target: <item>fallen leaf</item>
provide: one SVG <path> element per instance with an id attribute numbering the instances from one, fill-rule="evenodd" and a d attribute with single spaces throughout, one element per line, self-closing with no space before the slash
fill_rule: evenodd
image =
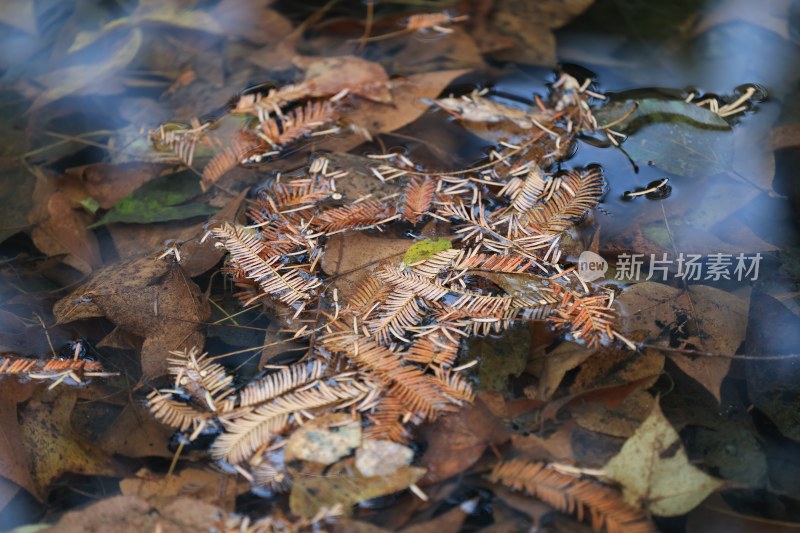
<path id="1" fill-rule="evenodd" d="M 40 500 L 45 496 L 31 474 L 31 464 L 25 449 L 25 442 L 20 432 L 17 414 L 17 404 L 26 401 L 34 390 L 30 384 L 21 384 L 12 379 L 6 378 L 2 385 L 0 400 L 0 475 L 26 490 Z"/>
<path id="2" fill-rule="evenodd" d="M 617 101 L 597 109 L 594 113 L 596 119 L 601 127 L 614 123 L 614 129 L 626 133 L 632 134 L 641 126 L 649 123 L 682 122 L 690 124 L 696 127 L 718 129 L 726 131 L 731 130 L 731 126 L 721 117 L 706 107 L 699 106 L 693 103 L 688 103 L 681 100 L 671 100 L 656 98 L 644 98 L 642 99 Z"/>
<path id="3" fill-rule="evenodd" d="M 398 468 L 408 466 L 411 462 L 415 453 L 410 448 L 395 442 L 384 440 L 373 440 L 369 439 L 364 441 L 356 451 L 355 465 L 361 474 L 367 477 L 376 476 L 392 475 Z"/>
<path id="4" fill-rule="evenodd" d="M 167 165 L 137 162 L 118 164 L 96 163 L 66 170 L 66 175 L 79 180 L 91 197 L 96 200 L 100 208 L 109 209 L 117 202 L 149 181 L 157 177 L 168 168 Z"/>
<path id="5" fill-rule="evenodd" d="M 230 512 L 234 511 L 236 495 L 248 489 L 240 490 L 240 486 L 233 477 L 196 467 L 188 467 L 175 474 L 167 476 L 152 473 L 145 469 L 140 470 L 134 477 L 120 480 L 120 491 L 125 496 L 134 496 L 148 500 L 154 503 L 164 502 L 169 499 L 179 497 L 191 497 L 217 506 Z"/>
<path id="6" fill-rule="evenodd" d="M 413 75 L 406 78 L 392 80 L 390 87 L 392 95 L 392 104 L 384 104 L 368 101 L 357 102 L 352 111 L 348 113 L 348 121 L 371 133 L 389 133 L 409 124 L 418 118 L 430 107 L 427 99 L 436 98 L 446 86 L 459 77 L 465 74 L 470 70 L 451 70 L 445 71 Z M 325 144 L 328 149 L 335 151 L 348 151 L 365 140 L 351 137 L 333 138 Z"/>
<path id="7" fill-rule="evenodd" d="M 101 531 L 105 533 L 127 533 L 131 531 L 162 531 L 166 533 L 176 533 L 214 529 L 227 530 L 225 520 L 228 514 L 216 506 L 191 498 L 180 498 L 158 506 L 154 506 L 146 500 L 135 496 L 114 496 L 102 500 L 87 507 L 65 513 L 55 525 L 40 531 L 52 533 L 84 533 L 90 531 Z M 238 529 L 238 524 L 234 521 L 227 526 Z"/>
<path id="8" fill-rule="evenodd" d="M 614 346 L 608 346 L 600 349 L 590 358 L 581 365 L 569 389 L 571 393 L 575 393 L 607 385 L 622 385 L 648 377 L 653 379 L 649 382 L 645 382 L 645 388 L 652 386 L 663 371 L 665 356 L 657 350 L 648 348 L 635 352 L 624 347 Z"/>
<path id="9" fill-rule="evenodd" d="M 277 11 L 270 7 L 274 0 L 260 0 L 243 3 L 238 0 L 222 0 L 208 13 L 217 23 L 213 28 L 219 27 L 221 35 L 225 37 L 241 37 L 253 43 L 263 45 L 272 44 L 280 41 L 292 31 L 292 23 Z M 197 27 L 201 31 L 208 31 L 202 27 Z"/>
<path id="10" fill-rule="evenodd" d="M 614 409 L 624 401 L 633 392 L 650 385 L 658 376 L 654 376 L 647 376 L 632 381 L 628 383 L 600 386 L 581 391 L 550 402 L 541 410 L 540 419 L 542 423 L 556 419 L 558 413 L 565 407 L 580 402 L 601 402 L 605 405 L 606 409 Z"/>
<path id="11" fill-rule="evenodd" d="M 57 185 L 53 179 L 41 172 L 37 172 L 35 189 L 33 195 L 34 206 L 27 218 L 34 226 L 31 236 L 34 243 L 40 251 L 51 256 L 65 254 L 64 263 L 85 274 L 100 266 L 102 262 L 99 245 L 95 236 L 87 227 L 91 217 L 86 211 L 75 204 L 71 199 L 68 191 Z"/>
<path id="12" fill-rule="evenodd" d="M 519 376 L 525 369 L 531 341 L 530 329 L 526 327 L 516 327 L 503 332 L 500 337 L 482 338 L 472 338 L 468 340 L 468 353 L 480 354 L 480 365 L 478 371 L 478 390 L 489 390 L 507 393 L 509 376 Z"/>
<path id="13" fill-rule="evenodd" d="M 245 189 L 206 220 L 197 221 L 195 219 L 146 224 L 110 224 L 107 229 L 113 238 L 118 257 L 122 260 L 134 259 L 148 253 L 160 255 L 165 252 L 168 245 L 177 249 L 180 256 L 180 265 L 189 277 L 196 277 L 206 272 L 218 264 L 226 252 L 216 246 L 213 239 L 203 239 L 209 229 L 223 222 L 234 223 L 242 203 L 249 190 Z"/>
<path id="14" fill-rule="evenodd" d="M 392 95 L 388 88 L 389 78 L 384 68 L 380 64 L 368 61 L 355 56 L 338 56 L 326 58 L 295 57 L 293 61 L 296 66 L 305 70 L 305 84 L 309 87 L 312 96 L 330 96 L 345 90 L 350 94 L 357 95 L 372 101 L 388 104 L 392 102 Z"/>
<path id="15" fill-rule="evenodd" d="M 337 234 L 328 239 L 326 251 L 320 263 L 323 271 L 335 279 L 334 285 L 338 290 L 340 295 L 346 297 L 352 294 L 356 286 L 380 266 L 384 261 L 399 264 L 403 255 L 414 242 L 409 239 L 401 239 L 383 238 L 359 232 L 346 234 Z"/>
<path id="16" fill-rule="evenodd" d="M 462 530 L 462 526 L 467 517 L 475 512 L 477 505 L 477 499 L 468 500 L 456 506 L 426 522 L 409 526 L 402 529 L 400 533 L 457 533 Z"/>
<path id="17" fill-rule="evenodd" d="M 725 480 L 742 483 L 754 489 L 768 489 L 780 484 L 769 476 L 769 468 L 763 438 L 757 431 L 749 414 L 737 414 L 724 417 L 716 417 L 707 425 L 687 426 L 680 431 L 692 445 L 693 453 L 699 453 L 705 466 Z M 792 476 L 797 467 L 781 468 Z M 776 459 L 770 456 L 770 462 Z"/>
<path id="18" fill-rule="evenodd" d="M 205 216 L 213 213 L 218 210 L 204 202 L 185 203 L 200 195 L 201 191 L 198 179 L 189 172 L 179 174 L 164 176 L 150 181 L 114 204 L 110 211 L 103 216 L 100 220 L 91 226 L 93 228 L 112 223 L 133 223 L 142 224 L 175 220 L 181 220 L 201 216 Z"/>
<path id="19" fill-rule="evenodd" d="M 554 433 L 547 436 L 543 436 L 533 433 L 523 435 L 519 434 L 512 435 L 511 440 L 513 449 L 521 454 L 526 460 L 548 462 L 574 462 L 574 453 L 572 447 L 572 433 L 575 425 L 573 421 L 568 421 L 557 429 Z"/>
<path id="20" fill-rule="evenodd" d="M 509 434 L 502 421 L 494 417 L 481 400 L 472 405 L 457 412 L 443 416 L 427 429 L 428 446 L 419 464 L 428 470 L 423 480 L 427 484 L 432 484 L 449 478 L 462 472 L 474 464 L 481 456 L 489 445 L 498 445 L 508 440 Z"/>
<path id="21" fill-rule="evenodd" d="M 166 372 L 166 357 L 170 351 L 204 345 L 202 323 L 210 314 L 209 304 L 202 296 L 197 286 L 178 265 L 166 259 L 144 257 L 108 265 L 94 274 L 88 283 L 56 303 L 53 312 L 58 323 L 66 323 L 85 318 L 105 316 L 119 327 L 144 338 L 141 356 L 142 371 L 146 379 L 157 377 Z"/>
<path id="22" fill-rule="evenodd" d="M 304 517 L 312 517 L 323 508 L 340 504 L 344 507 L 345 513 L 349 514 L 352 506 L 361 501 L 393 493 L 407 488 L 412 484 L 417 482 L 425 473 L 424 468 L 408 467 L 401 467 L 390 476 L 381 476 L 365 477 L 355 473 L 329 476 L 301 477 L 294 480 L 290 497 L 290 505 L 292 513 Z"/>
<path id="23" fill-rule="evenodd" d="M 746 362 L 746 380 L 748 397 L 755 407 L 773 422 L 782 435 L 796 441 L 800 441 L 800 361 L 796 356 L 788 357 L 784 360 L 765 359 L 759 360 L 762 356 L 771 356 L 800 353 L 800 318 L 774 297 L 757 289 L 751 297 L 749 319 L 746 326 L 747 340 L 745 345 L 746 353 L 750 356 Z"/>
<path id="24" fill-rule="evenodd" d="M 136 402 L 126 406 L 103 434 L 99 443 L 100 447 L 110 453 L 130 457 L 161 457 L 169 459 L 174 458 L 175 452 L 169 450 L 168 445 L 174 430 L 156 421 L 145 406 Z"/>
<path id="25" fill-rule="evenodd" d="M 570 414 L 578 426 L 591 431 L 617 437 L 631 437 L 651 411 L 655 400 L 652 395 L 643 390 L 635 390 L 618 405 L 611 409 L 607 409 L 600 402 L 588 402 L 579 404 L 570 408 Z"/>
<path id="26" fill-rule="evenodd" d="M 70 427 L 70 415 L 77 399 L 76 391 L 63 389 L 53 391 L 47 391 L 34 398 L 19 412 L 21 437 L 24 443 L 23 448 L 27 453 L 38 494 L 46 494 L 51 484 L 63 474 L 68 472 L 91 476 L 114 476 L 119 474 L 119 467 L 114 464 L 111 458 L 101 450 L 80 438 Z"/>
<path id="27" fill-rule="evenodd" d="M 307 422 L 291 434 L 287 441 L 285 449 L 286 461 L 290 461 L 298 459 L 318 463 L 325 465 L 330 465 L 353 452 L 361 444 L 361 420 L 344 413 L 332 413 L 315 418 Z"/>
<path id="28" fill-rule="evenodd" d="M 606 477 L 622 486 L 624 499 L 636 508 L 641 506 L 658 516 L 677 516 L 686 514 L 702 502 L 708 495 L 724 486 L 724 482 L 709 476 L 689 463 L 687 455 L 679 436 L 661 411 L 657 402 L 647 419 L 625 443 L 619 453 L 608 462 L 604 469 Z"/>
<path id="29" fill-rule="evenodd" d="M 536 398 L 542 400 L 549 400 L 556 391 L 567 372 L 577 367 L 598 351 L 594 349 L 589 349 L 579 344 L 567 340 L 557 345 L 552 351 L 542 354 L 541 358 L 528 360 L 526 369 L 539 377 L 538 388 Z"/>
<path id="30" fill-rule="evenodd" d="M 643 282 L 626 289 L 617 300 L 622 307 L 626 330 L 629 336 L 642 336 L 648 343 L 667 348 L 683 348 L 700 352 L 696 354 L 686 354 L 667 350 L 666 354 L 686 373 L 699 382 L 720 401 L 720 384 L 729 371 L 731 359 L 723 356 L 735 354 L 745 337 L 747 318 L 747 301 L 730 293 L 704 285 L 690 285 L 686 291 L 651 282 Z M 721 355 L 703 355 L 702 351 Z"/>
<path id="31" fill-rule="evenodd" d="M 78 93 L 90 93 L 105 89 L 104 81 L 126 67 L 136 56 L 143 41 L 142 34 L 139 29 L 134 29 L 123 39 L 117 39 L 114 44 L 106 48 L 108 55 L 104 58 L 97 58 L 91 65 L 81 65 L 65 67 L 45 74 L 37 78 L 37 82 L 48 89 L 39 95 L 33 102 L 28 112 L 33 112 L 48 104 L 67 96 Z"/>
<path id="32" fill-rule="evenodd" d="M 512 38 L 514 42 L 514 48 L 501 50 L 493 55 L 495 59 L 535 65 L 556 65 L 555 40 L 552 30 L 562 27 L 573 18 L 579 15 L 591 6 L 594 0 L 570 0 L 566 1 L 546 0 L 496 0 L 489 24 L 490 31 Z"/>
<path id="33" fill-rule="evenodd" d="M 485 68 L 486 64 L 476 41 L 463 27 L 456 25 L 451 27 L 452 32 L 442 37 L 431 39 L 423 37 L 415 37 L 404 39 L 402 50 L 396 51 L 397 44 L 387 40 L 381 48 L 391 54 L 391 72 L 402 75 L 466 68 L 480 70 Z"/>

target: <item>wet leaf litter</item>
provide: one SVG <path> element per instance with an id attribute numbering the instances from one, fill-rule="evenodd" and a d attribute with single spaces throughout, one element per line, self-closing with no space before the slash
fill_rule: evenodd
<path id="1" fill-rule="evenodd" d="M 777 177 L 796 146 L 791 111 L 777 117 L 773 94 L 791 95 L 793 79 L 773 80 L 761 71 L 660 89 L 629 70 L 639 33 L 619 28 L 615 54 L 579 46 L 582 24 L 607 20 L 611 2 L 469 2 L 457 5 L 240 3 L 224 1 L 198 4 L 81 5 L 74 13 L 19 4 L 0 11 L 0 35 L 19 50 L 4 71 L 3 228 L 0 382 L 0 528 L 202 531 L 525 531 L 530 530 L 697 531 L 699 515 L 746 525 L 799 523 L 794 475 L 797 432 L 795 363 L 794 235 L 780 224 L 793 193 Z M 652 32 L 648 52 L 666 64 L 680 46 L 701 46 L 704 60 L 728 65 L 712 44 L 743 26 L 767 33 L 776 54 L 791 36 L 780 13 L 726 18 L 724 10 L 660 12 L 652 7 L 621 7 L 627 20 L 676 19 L 676 33 Z M 602 277 L 585 277 L 585 252 L 604 267 Z M 598 75 L 569 63 L 598 67 Z"/>

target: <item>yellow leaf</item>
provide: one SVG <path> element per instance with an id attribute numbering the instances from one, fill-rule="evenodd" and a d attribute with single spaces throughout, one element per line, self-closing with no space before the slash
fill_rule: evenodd
<path id="1" fill-rule="evenodd" d="M 611 459 L 604 469 L 608 478 L 620 484 L 626 501 L 635 506 L 644 506 L 656 516 L 679 516 L 687 513 L 702 502 L 709 494 L 723 486 L 724 482 L 708 475 L 689 463 L 686 452 L 678 434 L 663 414 L 657 402 L 648 417 L 624 445 L 618 455 Z"/>

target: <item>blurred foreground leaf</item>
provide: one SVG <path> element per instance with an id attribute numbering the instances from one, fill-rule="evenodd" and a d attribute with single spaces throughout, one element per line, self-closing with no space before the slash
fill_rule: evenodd
<path id="1" fill-rule="evenodd" d="M 34 111 L 48 104 L 67 96 L 81 92 L 101 92 L 107 88 L 103 81 L 124 68 L 134 59 L 142 44 L 142 34 L 140 30 L 134 28 L 125 39 L 117 40 L 111 48 L 106 58 L 97 60 L 90 65 L 81 65 L 71 66 L 56 70 L 38 77 L 36 81 L 48 88 L 34 100 L 29 112 Z"/>

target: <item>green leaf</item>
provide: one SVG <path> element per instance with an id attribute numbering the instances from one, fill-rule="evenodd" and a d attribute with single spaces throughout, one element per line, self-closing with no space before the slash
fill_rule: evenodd
<path id="1" fill-rule="evenodd" d="M 452 248 L 452 242 L 445 238 L 437 238 L 435 239 L 424 239 L 416 243 L 409 248 L 404 256 L 403 263 L 407 265 L 413 264 L 427 259 L 437 253 Z"/>
<path id="2" fill-rule="evenodd" d="M 627 134 L 628 138 L 623 142 L 622 147 L 638 165 L 654 165 L 665 171 L 679 176 L 704 177 L 726 171 L 733 157 L 733 140 L 731 127 L 727 122 L 709 109 L 679 100 L 669 100 L 653 98 L 638 99 L 612 103 L 594 112 L 600 125 L 612 125 L 611 129 Z"/>
<path id="3" fill-rule="evenodd" d="M 679 100 L 669 100 L 653 98 L 647 98 L 638 100 L 627 100 L 609 104 L 595 111 L 594 115 L 601 127 L 614 123 L 624 118 L 621 122 L 613 126 L 614 130 L 629 133 L 635 131 L 644 125 L 658 123 L 685 123 L 695 127 L 708 129 L 731 130 L 730 125 L 722 118 L 707 108 Z"/>
<path id="4" fill-rule="evenodd" d="M 100 206 L 98 202 L 95 198 L 91 197 L 87 197 L 80 201 L 81 206 L 83 206 L 89 213 L 94 214 L 96 213 Z"/>
<path id="5" fill-rule="evenodd" d="M 640 165 L 651 164 L 669 173 L 680 176 L 703 178 L 724 172 L 728 169 L 728 163 L 733 157 L 733 139 L 731 131 L 717 131 L 695 128 L 683 122 L 651 124 L 635 132 L 622 144 L 622 148 Z"/>
<path id="6" fill-rule="evenodd" d="M 480 338 L 468 340 L 468 353 L 477 355 L 481 358 L 478 373 L 478 386 L 480 390 L 487 390 L 505 393 L 508 389 L 509 376 L 519 376 L 525 369 L 531 343 L 531 335 L 528 327 L 515 327 L 503 333 L 501 337 L 488 339 Z"/>
<path id="7" fill-rule="evenodd" d="M 142 224 L 185 219 L 200 216 L 205 216 L 217 212 L 216 208 L 200 203 L 183 204 L 201 193 L 198 178 L 188 173 L 183 173 L 158 178 L 149 182 L 116 203 L 102 219 L 89 227 L 93 228 L 112 223 L 135 223 Z"/>

